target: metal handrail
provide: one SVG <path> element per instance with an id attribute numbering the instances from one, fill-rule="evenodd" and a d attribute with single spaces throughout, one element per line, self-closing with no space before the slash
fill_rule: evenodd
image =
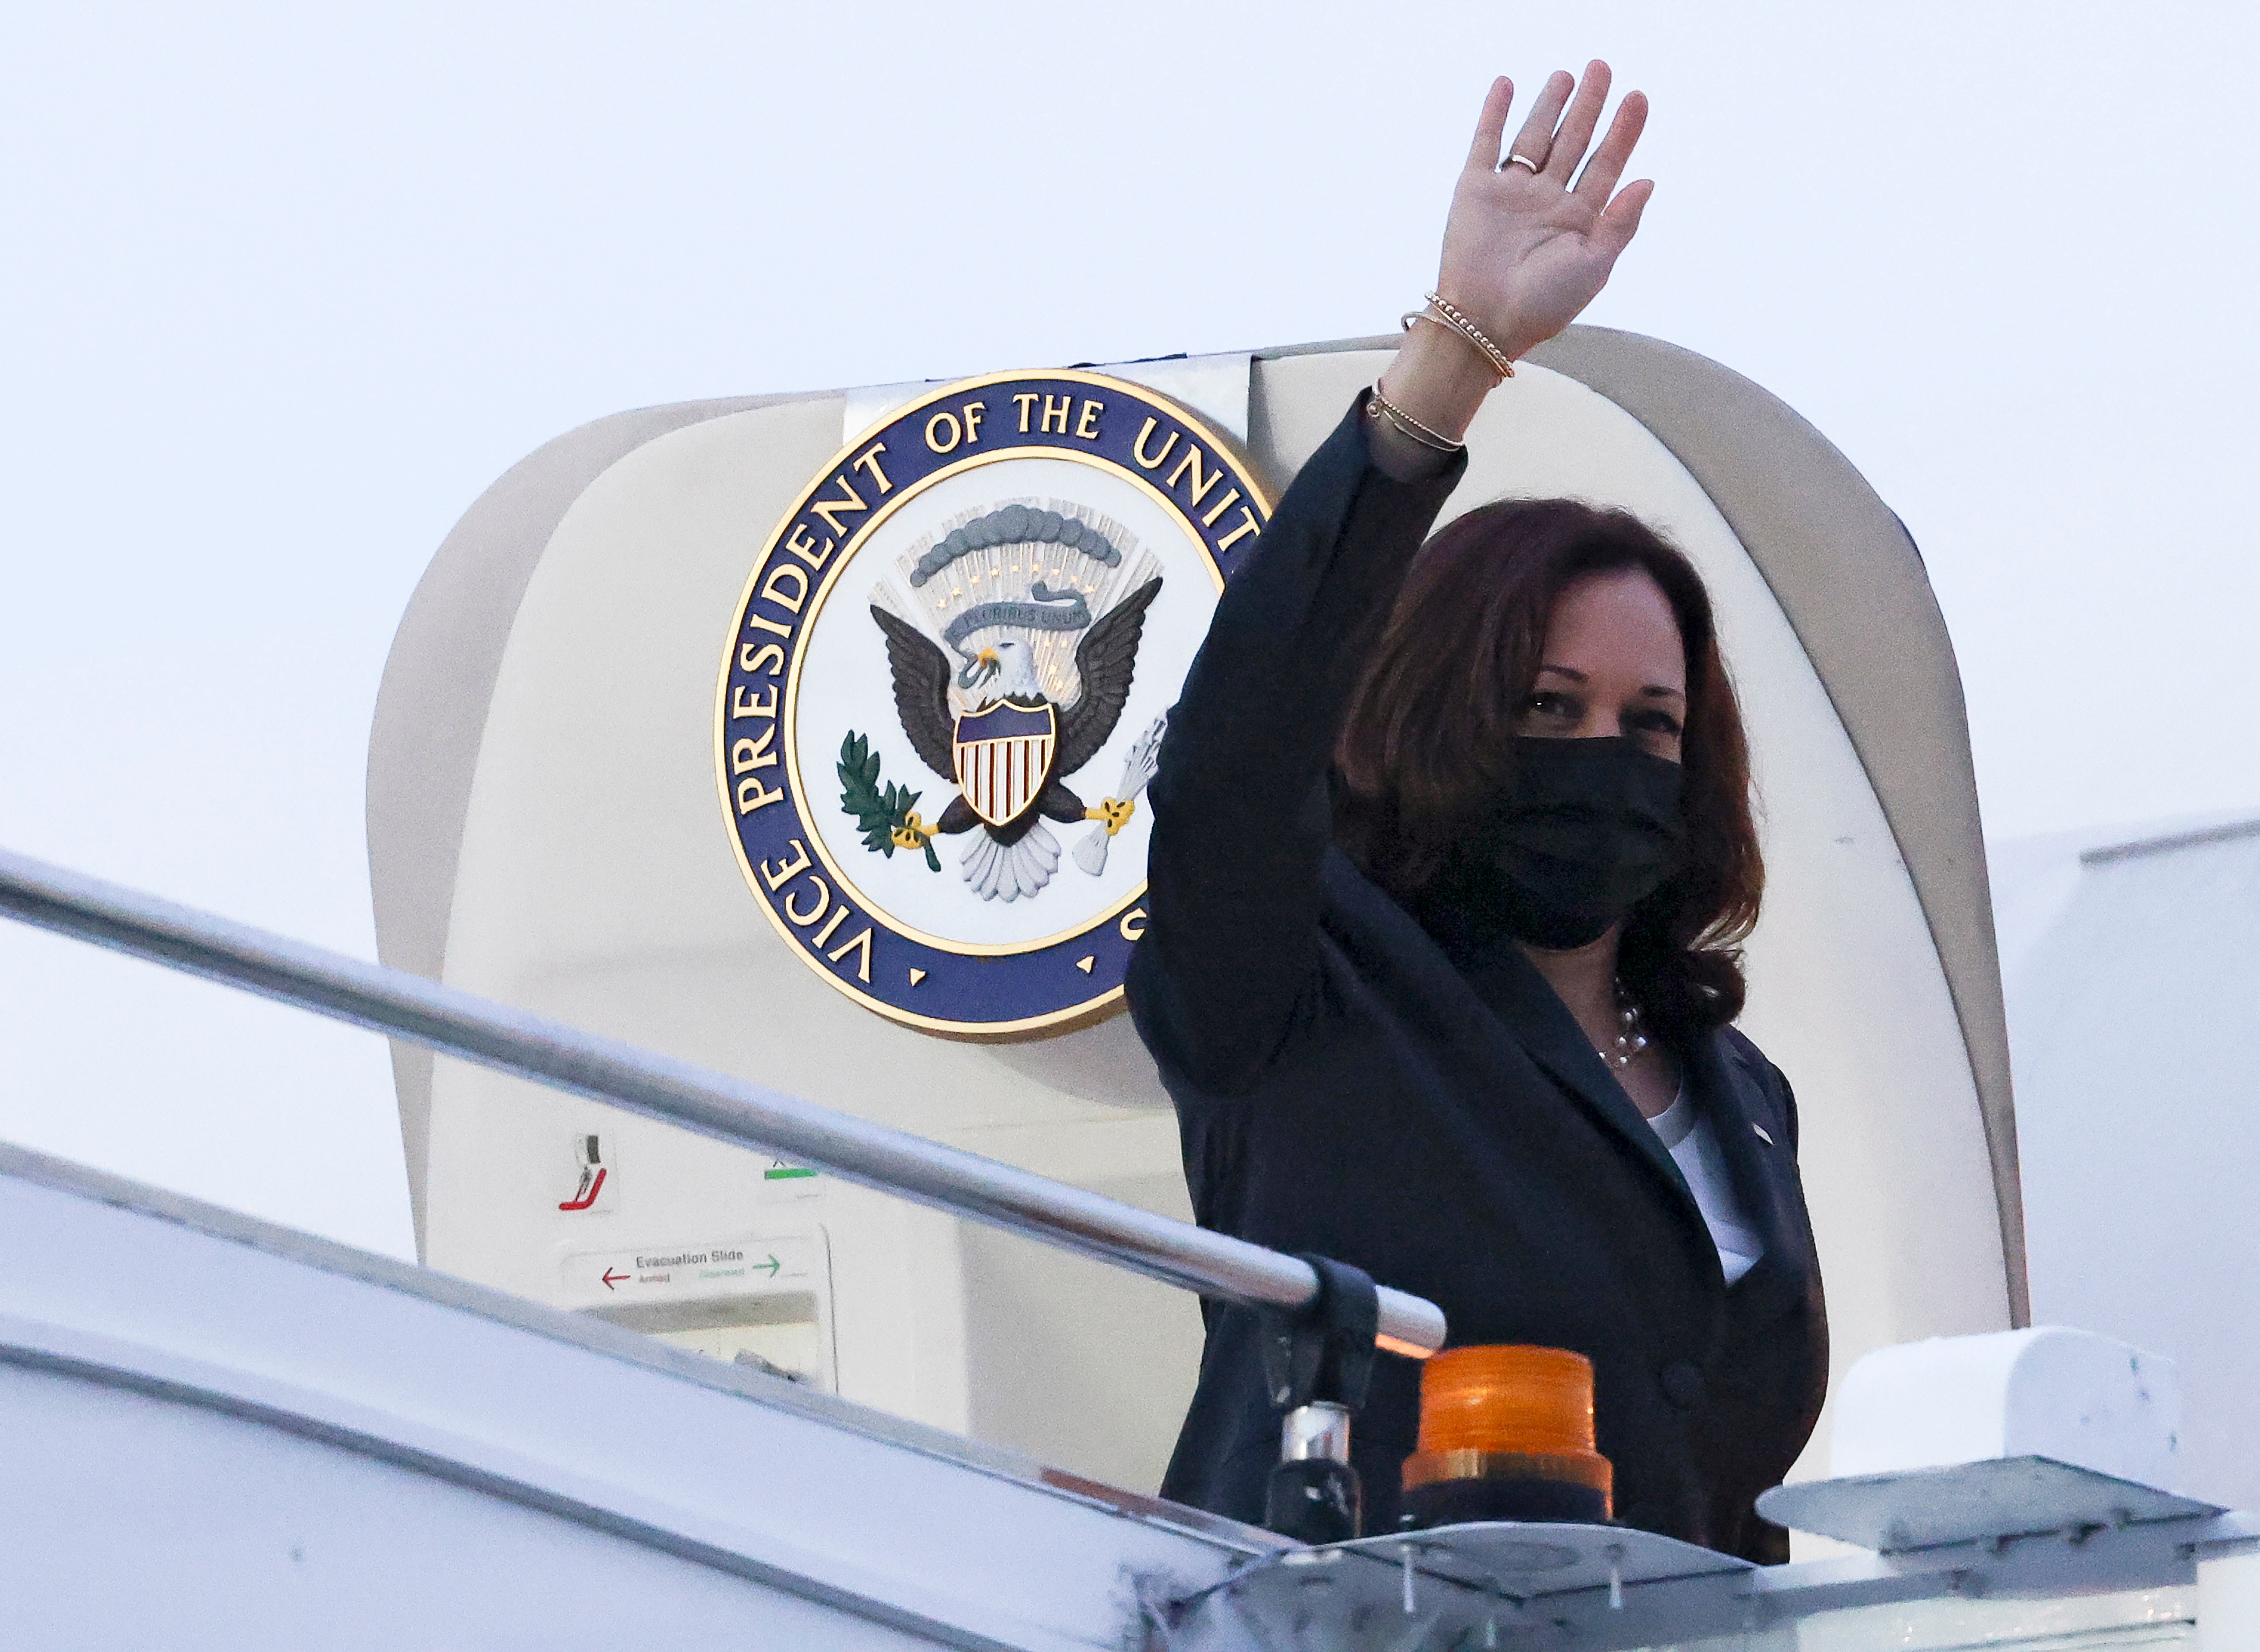
<path id="1" fill-rule="evenodd" d="M 754 1083 L 608 1039 L 409 973 L 318 948 L 0 849 L 0 912 L 34 926 L 194 974 L 733 1144 L 759 1148 L 859 1183 L 1094 1257 L 1222 1302 L 1295 1312 L 1312 1305 L 1320 1291 L 1315 1270 L 1298 1258 L 1131 1206 L 1005 1164 L 812 1105 Z M 1377 1344 L 1393 1352 L 1425 1358 L 1444 1344 L 1445 1316 L 1428 1300 L 1381 1287 Z"/>

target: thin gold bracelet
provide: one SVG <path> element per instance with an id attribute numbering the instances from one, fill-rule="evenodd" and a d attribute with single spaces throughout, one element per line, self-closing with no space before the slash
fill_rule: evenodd
<path id="1" fill-rule="evenodd" d="M 1377 418 L 1384 416 L 1407 437 L 1434 451 L 1449 455 L 1463 452 L 1466 444 L 1451 440 L 1406 413 L 1385 398 L 1377 381 L 1370 392 L 1369 416 Z"/>
<path id="2" fill-rule="evenodd" d="M 1513 361 L 1458 308 L 1435 292 L 1425 294 L 1429 309 L 1408 313 L 1401 318 L 1401 324 L 1407 332 L 1415 322 L 1425 320 L 1455 332 L 1479 352 L 1503 382 L 1515 375 Z"/>

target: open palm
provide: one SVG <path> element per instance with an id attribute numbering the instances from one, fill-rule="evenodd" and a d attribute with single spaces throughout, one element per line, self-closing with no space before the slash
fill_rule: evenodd
<path id="1" fill-rule="evenodd" d="M 1636 91 L 1624 97 L 1598 148 L 1577 175 L 1605 106 L 1611 77 L 1607 65 L 1596 61 L 1576 84 L 1565 72 L 1549 77 L 1510 149 L 1501 147 L 1514 91 L 1504 77 L 1495 82 L 1485 101 L 1465 168 L 1455 187 L 1444 240 L 1438 291 L 1471 316 L 1512 359 L 1563 330 L 1598 293 L 1635 232 L 1654 186 L 1646 179 L 1616 189 L 1647 119 L 1647 99 Z"/>

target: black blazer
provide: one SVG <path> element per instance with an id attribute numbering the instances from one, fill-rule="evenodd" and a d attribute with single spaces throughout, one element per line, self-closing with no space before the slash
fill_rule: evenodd
<path id="1" fill-rule="evenodd" d="M 1369 463 L 1360 401 L 1298 476 L 1251 558 L 1225 593 L 1172 719 L 1154 783 L 1148 926 L 1129 969 L 1129 1004 L 1177 1107 L 1188 1184 L 1200 1223 L 1280 1250 L 1327 1253 L 1444 1308 L 1453 1343 L 1534 1343 L 1584 1352 L 1596 1365 L 1598 1447 L 1615 1466 L 1617 1517 L 1628 1524 L 1768 1563 L 1786 1558 L 1786 1535 L 1753 1513 L 1754 1496 L 1778 1482 L 1811 1434 L 1826 1386 L 1826 1330 L 1818 1268 L 1796 1166 L 1796 1106 L 1788 1083 L 1744 1036 L 1723 1028 L 1678 1050 L 1694 1101 L 1715 1128 L 1740 1202 L 1765 1241 L 1765 1257 L 1732 1290 L 1678 1167 L 1543 979 L 1513 948 L 1463 970 L 1407 912 L 1334 848 L 1325 783 L 1340 723 L 1366 649 L 1463 463 L 1429 483 L 1398 483 Z M 1198 1386 L 1162 1490 L 1169 1498 L 1257 1521 L 1279 1428 L 1263 1391 L 1253 1314 L 1210 1305 Z M 1416 1440 L 1420 1366 L 1384 1354 L 1352 1438 L 1371 1534 L 1395 1527 L 1401 1463 Z"/>

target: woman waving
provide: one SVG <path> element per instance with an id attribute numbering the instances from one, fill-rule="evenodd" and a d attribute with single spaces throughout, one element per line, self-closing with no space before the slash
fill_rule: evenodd
<path id="1" fill-rule="evenodd" d="M 1457 1343 L 1527 1343 L 1576 1350 L 1593 1362 L 1600 1448 L 1615 1464 L 1619 1519 L 1763 1562 L 1786 1558 L 1784 1535 L 1752 1512 L 1809 1437 L 1826 1382 L 1826 1317 L 1797 1168 L 1795 1103 L 1784 1076 L 1732 1026 L 1743 1001 L 1739 944 L 1756 921 L 1762 883 L 1743 732 L 1701 579 L 1679 551 L 1634 517 L 1566 499 L 1484 504 L 1427 537 L 1465 466 L 1460 440 L 1486 395 L 1513 395 L 1512 362 L 1576 318 L 1634 237 L 1652 185 L 1619 185 L 1647 114 L 1639 93 L 1625 97 L 1591 158 L 1610 75 L 1553 76 L 1509 145 L 1510 84 L 1493 85 L 1453 200 L 1436 290 L 1388 369 L 1297 476 L 1251 560 L 1225 594 L 1176 712 L 1151 796 L 1150 923 L 1128 979 L 1133 1013 L 1176 1104 L 1194 1210 L 1203 1224 L 1284 1251 L 1327 1253 L 1443 1306 Z M 1212 1307 L 1198 1386 L 1163 1492 L 1252 1521 L 1278 1447 L 1251 1314 Z M 1371 1531 L 1394 1525 L 1399 1465 L 1415 1443 L 1418 1368 L 1384 1358 L 1355 1438 Z"/>

